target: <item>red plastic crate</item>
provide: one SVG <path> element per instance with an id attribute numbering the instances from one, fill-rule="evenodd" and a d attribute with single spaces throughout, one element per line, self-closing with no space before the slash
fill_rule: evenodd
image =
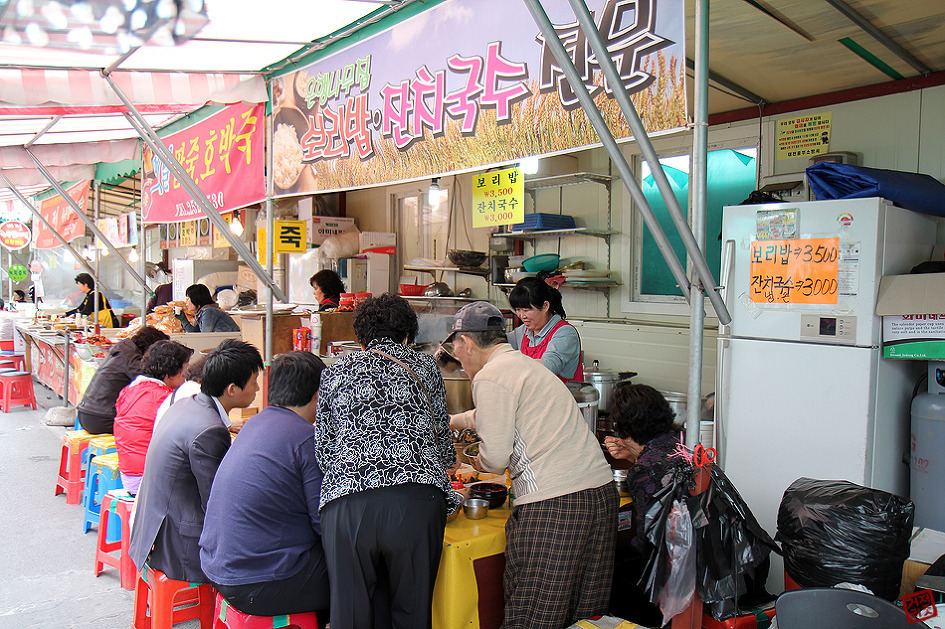
<path id="1" fill-rule="evenodd" d="M 702 629 L 766 629 L 771 625 L 771 620 L 775 614 L 775 608 L 773 600 L 769 607 L 763 608 L 747 608 L 741 610 L 741 614 L 723 621 L 716 620 L 709 614 L 703 614 Z"/>
<path id="2" fill-rule="evenodd" d="M 0 351 L 14 351 L 14 340 L 10 339 L 11 340 L 0 340 Z"/>

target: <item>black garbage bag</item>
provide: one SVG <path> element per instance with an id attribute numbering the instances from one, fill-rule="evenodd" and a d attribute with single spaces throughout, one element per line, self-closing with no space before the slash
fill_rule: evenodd
<path id="1" fill-rule="evenodd" d="M 777 540 L 781 542 L 786 572 L 797 583 L 806 587 L 831 587 L 844 582 L 864 585 L 876 595 L 892 601 L 899 596 L 903 564 L 910 554 L 910 540 L 914 516 L 914 504 L 907 499 L 885 492 L 860 486 L 849 482 L 800 478 L 790 485 L 785 492 L 779 509 Z"/>
<path id="2" fill-rule="evenodd" d="M 669 577 L 669 563 L 665 555 L 665 524 L 671 513 L 674 501 L 686 501 L 695 528 L 696 560 L 696 584 L 704 610 L 719 621 L 736 616 L 740 607 L 766 602 L 774 598 L 765 589 L 770 550 L 780 552 L 776 544 L 759 524 L 731 482 L 717 466 L 711 466 L 709 488 L 697 496 L 691 496 L 689 491 L 693 484 L 694 467 L 680 458 L 663 489 L 655 495 L 645 518 L 644 531 L 648 544 L 644 550 L 644 567 L 639 584 L 648 594 L 652 603 L 657 604 Z"/>

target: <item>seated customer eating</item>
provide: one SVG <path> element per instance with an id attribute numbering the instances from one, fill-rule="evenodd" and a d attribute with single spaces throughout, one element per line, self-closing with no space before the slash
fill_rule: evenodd
<path id="1" fill-rule="evenodd" d="M 318 388 L 324 363 L 310 352 L 285 353 L 274 361 L 270 375 L 267 407 L 248 421 L 221 462 L 213 482 L 200 541 L 200 558 L 202 569 L 216 589 L 237 609 L 250 615 L 269 616 L 327 610 L 329 603 L 329 584 L 318 509 L 323 475 L 314 454 L 314 429 Z M 318 615 L 327 622 L 327 612 Z"/>

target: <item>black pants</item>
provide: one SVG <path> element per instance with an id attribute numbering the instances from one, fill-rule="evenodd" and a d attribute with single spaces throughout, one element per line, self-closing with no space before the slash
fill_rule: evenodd
<path id="1" fill-rule="evenodd" d="M 111 434 L 113 431 L 114 418 L 108 418 L 93 414 L 77 410 L 77 418 L 82 428 L 91 434 Z"/>
<path id="2" fill-rule="evenodd" d="M 309 560 L 297 574 L 282 580 L 232 586 L 213 583 L 214 587 L 237 609 L 247 614 L 262 616 L 273 616 L 314 611 L 319 612 L 319 624 L 323 626 L 328 619 L 325 612 L 329 605 L 329 585 L 325 555 L 322 548 L 319 544 L 312 549 Z"/>
<path id="3" fill-rule="evenodd" d="M 388 625 L 396 629 L 429 629 L 432 623 L 432 596 L 442 548 L 446 513 L 445 498 L 441 490 L 431 485 L 410 483 L 349 494 L 331 501 L 322 509 L 321 516 L 331 589 L 331 629 L 367 629 Z M 382 607 L 378 600 L 385 598 L 384 588 L 389 589 L 389 604 Z"/>

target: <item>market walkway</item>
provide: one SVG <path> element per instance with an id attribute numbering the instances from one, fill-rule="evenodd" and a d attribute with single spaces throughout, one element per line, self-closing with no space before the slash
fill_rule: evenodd
<path id="1" fill-rule="evenodd" d="M 129 629 L 132 625 L 133 592 L 121 590 L 116 569 L 109 568 L 96 579 L 92 572 L 96 533 L 94 529 L 84 536 L 81 531 L 83 513 L 81 505 L 66 505 L 64 494 L 53 496 L 58 468 L 62 438 L 66 428 L 44 425 L 47 408 L 61 405 L 61 399 L 44 386 L 35 384 L 38 408 L 35 412 L 22 406 L 0 416 L 0 516 L 0 629 L 48 628 Z M 197 621 L 176 624 L 174 629 L 198 629 Z"/>

